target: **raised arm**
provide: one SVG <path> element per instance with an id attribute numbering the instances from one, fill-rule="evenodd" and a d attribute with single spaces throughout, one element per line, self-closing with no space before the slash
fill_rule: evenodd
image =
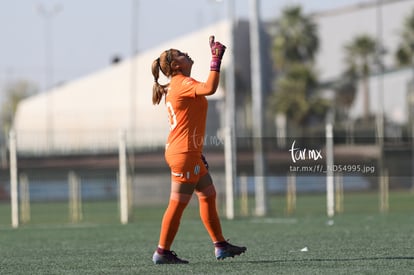
<path id="1" fill-rule="evenodd" d="M 215 93 L 218 87 L 219 82 L 220 74 L 221 61 L 225 51 L 226 47 L 219 42 L 215 42 L 214 36 L 210 36 L 209 41 L 212 57 L 210 65 L 210 72 L 207 80 L 205 83 L 201 83 L 196 89 L 196 95 L 211 95 Z"/>

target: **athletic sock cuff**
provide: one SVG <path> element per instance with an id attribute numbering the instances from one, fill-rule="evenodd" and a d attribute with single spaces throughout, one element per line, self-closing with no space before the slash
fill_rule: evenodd
<path id="1" fill-rule="evenodd" d="M 214 246 L 218 248 L 225 247 L 227 245 L 227 241 L 221 241 L 219 242 L 214 242 Z"/>
<path id="2" fill-rule="evenodd" d="M 166 250 L 158 246 L 157 249 L 157 253 L 161 255 L 167 254 L 165 253 L 168 252 L 168 250 Z"/>

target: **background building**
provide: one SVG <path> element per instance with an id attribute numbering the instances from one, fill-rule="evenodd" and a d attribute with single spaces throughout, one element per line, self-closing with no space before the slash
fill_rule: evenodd
<path id="1" fill-rule="evenodd" d="M 207 39 L 210 34 L 215 34 L 217 39 L 228 45 L 230 26 L 228 20 L 219 23 L 162 44 L 154 48 L 140 53 L 133 58 L 112 65 L 97 72 L 63 84 L 48 91 L 29 98 L 20 103 L 16 116 L 14 126 L 18 136 L 19 150 L 40 152 L 51 150 L 63 152 L 111 150 L 116 148 L 120 131 L 127 131 L 129 143 L 141 148 L 150 148 L 163 146 L 168 131 L 165 110 L 162 106 L 152 106 L 151 101 L 152 77 L 150 70 L 151 62 L 163 51 L 170 48 L 177 48 L 189 53 L 195 61 L 193 68 L 193 77 L 202 81 L 208 75 L 210 57 Z M 406 101 L 407 84 L 411 77 L 410 69 L 395 70 L 393 55 L 397 46 L 404 19 L 414 8 L 413 1 L 383 1 L 381 6 L 374 2 L 346 7 L 312 15 L 319 29 L 320 49 L 317 56 L 316 63 L 321 83 L 334 82 L 340 77 L 344 67 L 344 47 L 355 35 L 368 34 L 381 40 L 386 50 L 383 59 L 385 66 L 385 75 L 372 75 L 370 83 L 370 109 L 375 114 L 379 111 L 381 97 L 383 97 L 385 115 L 389 122 L 401 125 L 407 122 L 408 112 Z M 249 35 L 248 22 L 240 20 L 236 25 L 234 34 L 235 40 L 234 47 L 227 49 L 235 54 L 236 80 L 236 128 L 237 136 L 247 136 L 251 127 L 251 115 Z M 220 131 L 224 109 L 222 102 L 225 93 L 222 85 L 217 94 L 210 98 L 210 108 L 207 135 L 221 138 Z M 271 55 L 271 47 L 272 23 L 262 33 L 264 97 L 271 92 L 273 79 Z M 350 117 L 354 120 L 361 116 L 362 108 L 361 89 L 359 89 L 350 111 Z M 272 137 L 275 133 L 273 121 L 267 121 L 265 134 Z M 222 64 L 225 72 L 228 61 L 225 57 Z"/>
<path id="2" fill-rule="evenodd" d="M 141 148 L 151 148 L 164 146 L 168 132 L 167 113 L 162 103 L 158 106 L 152 105 L 152 93 L 153 77 L 151 73 L 151 64 L 162 52 L 171 48 L 176 48 L 189 53 L 195 61 L 193 68 L 192 75 L 196 80 L 205 81 L 208 75 L 210 58 L 208 39 L 210 34 L 215 34 L 224 44 L 228 44 L 229 30 L 228 22 L 221 23 L 163 44 L 157 47 L 139 54 L 131 59 L 116 63 L 95 73 L 58 86 L 53 89 L 22 101 L 17 110 L 14 127 L 18 137 L 19 151 L 37 151 L 86 152 L 104 150 L 116 150 L 120 132 L 125 131 L 128 136 L 128 144 Z M 218 102 L 223 98 L 223 90 L 221 86 L 215 95 L 211 97 L 208 135 L 216 135 L 220 127 L 221 113 Z M 161 78 L 160 82 L 166 83 L 169 79 Z M 227 61 L 224 57 L 223 66 L 225 70 Z"/>

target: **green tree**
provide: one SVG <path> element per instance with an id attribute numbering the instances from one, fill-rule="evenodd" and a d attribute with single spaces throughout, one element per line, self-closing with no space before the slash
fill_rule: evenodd
<path id="1" fill-rule="evenodd" d="M 410 14 L 403 19 L 402 29 L 400 33 L 400 40 L 396 52 L 394 53 L 397 66 L 401 67 L 410 66 L 414 66 L 414 8 Z M 414 120 L 414 114 L 412 109 L 410 106 L 409 110 L 408 129 L 413 130 Z M 408 90 L 412 95 L 412 86 L 414 82 L 414 77 Z M 412 104 L 410 101 L 410 105 Z M 413 187 L 414 189 L 414 182 Z"/>
<path id="2" fill-rule="evenodd" d="M 309 16 L 303 15 L 301 6 L 289 6 L 283 9 L 280 19 L 276 21 L 276 26 L 277 30 L 273 40 L 273 48 L 272 50 L 273 56 L 277 69 L 283 71 L 285 67 L 293 63 L 313 62 L 315 56 L 319 47 L 319 40 L 317 32 L 317 26 Z"/>
<path id="3" fill-rule="evenodd" d="M 333 85 L 333 89 L 335 92 L 335 107 L 338 120 L 344 120 L 342 119 L 349 120 L 349 110 L 352 105 L 354 101 L 357 89 L 356 84 L 357 77 L 349 74 L 345 74 Z"/>
<path id="4" fill-rule="evenodd" d="M 1 107 L 0 118 L 2 129 L 1 129 L 5 134 L 9 131 L 12 125 L 15 113 L 17 109 L 18 103 L 23 99 L 27 97 L 36 93 L 38 88 L 32 83 L 28 81 L 24 80 L 18 80 L 7 85 L 5 89 L 5 99 Z"/>
<path id="5" fill-rule="evenodd" d="M 307 92 L 316 86 L 316 77 L 310 67 L 297 63 L 289 66 L 282 77 L 277 80 L 277 92 L 273 98 L 273 105 L 277 111 L 285 114 L 292 120 L 298 124 L 302 123 L 310 110 L 310 106 L 307 100 Z"/>
<path id="6" fill-rule="evenodd" d="M 303 15 L 301 6 L 289 6 L 284 9 L 280 18 L 275 24 L 276 29 L 273 40 L 272 51 L 272 55 L 276 69 L 277 77 L 275 84 L 275 91 L 271 97 L 272 113 L 283 113 L 292 121 L 298 125 L 304 124 L 307 118 L 318 116 L 323 117 L 328 107 L 327 102 L 319 97 L 316 92 L 318 82 L 314 67 L 314 59 L 319 47 L 319 40 L 317 32 L 317 26 L 313 21 L 311 17 Z"/>
<path id="7" fill-rule="evenodd" d="M 369 106 L 370 102 L 369 92 L 370 94 L 369 81 L 369 76 L 371 72 L 372 67 L 375 65 L 377 44 L 376 40 L 369 35 L 365 34 L 357 36 L 351 41 L 345 45 L 346 67 L 347 65 L 346 74 L 351 75 L 355 75 L 361 79 L 363 88 L 363 117 L 366 121 L 370 115 L 370 110 Z"/>
<path id="8" fill-rule="evenodd" d="M 414 10 L 403 20 L 403 28 L 400 34 L 400 40 L 399 44 L 395 53 L 395 58 L 399 66 L 405 66 L 413 64 L 414 50 Z"/>

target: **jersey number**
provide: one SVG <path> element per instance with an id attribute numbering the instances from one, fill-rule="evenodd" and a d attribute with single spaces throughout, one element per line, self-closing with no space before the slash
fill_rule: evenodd
<path id="1" fill-rule="evenodd" d="M 177 120 L 176 115 L 172 106 L 171 102 L 168 101 L 166 104 L 168 113 L 169 122 L 170 126 L 170 130 L 173 130 L 177 125 Z"/>

